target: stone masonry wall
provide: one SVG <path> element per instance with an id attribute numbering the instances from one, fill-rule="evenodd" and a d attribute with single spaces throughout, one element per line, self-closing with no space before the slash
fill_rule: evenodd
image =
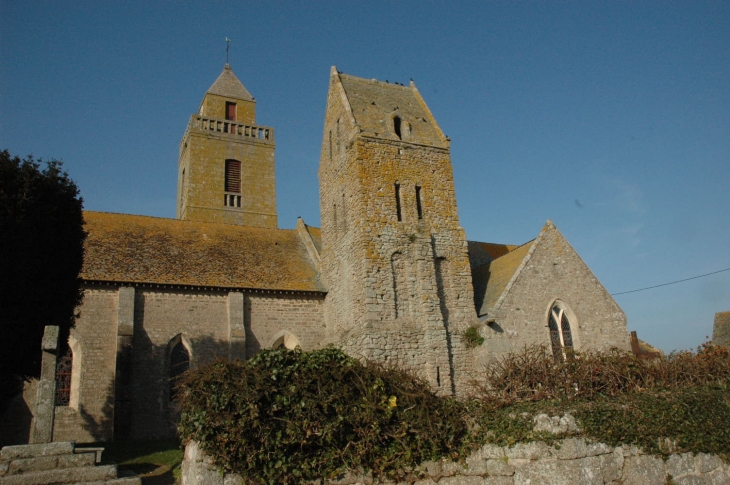
<path id="1" fill-rule="evenodd" d="M 445 460 L 425 463 L 399 481 L 398 485 L 412 484 L 421 485 L 525 485 L 531 484 L 552 485 L 661 485 L 730 484 L 730 465 L 714 455 L 686 453 L 670 455 L 666 461 L 660 457 L 645 454 L 633 446 L 620 446 L 615 448 L 599 443 L 592 443 L 581 438 L 567 438 L 551 446 L 543 442 L 517 444 L 511 447 L 486 445 L 472 453 L 462 464 Z M 240 476 L 233 474 L 221 474 L 194 441 L 187 444 L 182 469 L 182 485 L 240 485 L 244 483 Z M 348 473 L 335 480 L 324 482 L 333 485 L 395 484 L 395 482 L 374 477 Z"/>
<path id="2" fill-rule="evenodd" d="M 103 289 L 87 288 L 84 292 L 84 299 L 75 328 L 71 331 L 71 339 L 77 342 L 73 347 L 73 365 L 80 373 L 78 380 L 78 388 L 72 388 L 71 406 L 56 406 L 53 440 L 60 441 L 94 442 L 111 440 L 113 436 L 113 389 L 115 374 L 116 350 L 117 310 L 118 295 L 115 288 Z"/>
<path id="3" fill-rule="evenodd" d="M 568 309 L 574 346 L 576 350 L 589 348 L 604 351 L 616 348 L 629 351 L 630 347 L 625 315 L 582 260 L 556 228 L 549 223 L 536 241 L 534 251 L 504 300 L 494 314 L 490 311 L 489 316 L 496 318 L 496 324 L 482 328 L 482 334 L 486 339 L 484 344 L 476 349 L 481 363 L 533 344 L 550 346 L 550 333 L 548 327 L 548 312 L 555 301 L 560 300 Z"/>

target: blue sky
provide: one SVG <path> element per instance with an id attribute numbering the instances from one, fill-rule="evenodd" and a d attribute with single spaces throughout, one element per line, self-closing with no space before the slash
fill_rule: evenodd
<path id="1" fill-rule="evenodd" d="M 535 237 L 547 219 L 551 218 L 611 294 L 730 268 L 730 4 L 726 2 L 453 2 L 410 1 L 328 2 L 165 2 L 1 1 L 0 6 L 0 147 L 19 155 L 61 159 L 81 189 L 86 209 L 174 217 L 178 144 L 190 117 L 225 63 L 225 36 L 231 38 L 230 64 L 257 102 L 257 122 L 275 127 L 279 226 L 292 229 L 298 215 L 311 225 L 319 225 L 317 172 L 330 65 L 352 75 L 404 83 L 413 78 L 444 132 L 450 137 L 460 219 L 469 239 L 518 245 Z M 678 284 L 615 297 L 626 313 L 630 330 L 664 350 L 695 348 L 711 333 L 714 312 L 730 310 L 730 271 Z"/>

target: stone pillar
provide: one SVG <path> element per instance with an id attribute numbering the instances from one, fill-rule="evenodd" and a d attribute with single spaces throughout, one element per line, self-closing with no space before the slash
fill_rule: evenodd
<path id="1" fill-rule="evenodd" d="M 246 349 L 246 334 L 244 324 L 244 300 L 243 293 L 239 292 L 228 292 L 228 309 L 229 331 L 229 358 L 244 360 L 246 357 L 245 353 Z"/>
<path id="2" fill-rule="evenodd" d="M 730 347 L 730 310 L 725 312 L 720 312 L 715 314 L 714 321 L 712 343 L 715 345 L 720 345 Z"/>
<path id="3" fill-rule="evenodd" d="M 132 348 L 134 329 L 135 287 L 120 287 L 118 294 L 117 348 L 115 380 L 114 439 L 123 439 L 128 438 L 131 432 L 131 417 L 132 399 L 131 384 L 132 362 Z"/>
<path id="4" fill-rule="evenodd" d="M 42 352 L 41 375 L 37 389 L 35 410 L 30 440 L 33 444 L 42 443 L 51 443 L 53 434 L 53 425 L 55 409 L 56 377 L 56 370 L 59 334 L 59 326 L 46 326 L 42 341 Z"/>

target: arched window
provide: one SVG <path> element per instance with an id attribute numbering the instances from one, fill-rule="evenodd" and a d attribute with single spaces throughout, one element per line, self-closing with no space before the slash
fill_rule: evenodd
<path id="1" fill-rule="evenodd" d="M 71 399 L 72 376 L 73 366 L 73 353 L 70 346 L 65 346 L 65 349 L 58 359 L 56 367 L 56 387 L 55 406 L 69 406 Z"/>
<path id="2" fill-rule="evenodd" d="M 552 351 L 556 360 L 565 360 L 568 355 L 572 353 L 573 349 L 573 341 L 570 322 L 565 308 L 560 303 L 555 303 L 552 307 L 550 311 L 548 326 L 549 326 Z"/>
<path id="3" fill-rule="evenodd" d="M 180 338 L 177 343 L 172 348 L 170 352 L 169 363 L 169 400 L 174 402 L 177 392 L 177 386 L 180 376 L 190 368 L 190 354 Z"/>
<path id="4" fill-rule="evenodd" d="M 285 348 L 289 350 L 293 350 L 298 347 L 301 347 L 300 343 L 296 336 L 288 332 L 284 331 L 279 333 L 272 343 L 271 348 L 276 349 L 281 348 Z"/>

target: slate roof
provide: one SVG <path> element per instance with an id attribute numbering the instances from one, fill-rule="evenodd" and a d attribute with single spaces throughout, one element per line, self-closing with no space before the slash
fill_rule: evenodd
<path id="1" fill-rule="evenodd" d="M 498 257 L 492 261 L 473 270 L 474 292 L 478 315 L 485 315 L 497 302 L 515 273 L 533 245 L 535 239 Z M 489 246 L 496 251 L 515 246 L 505 245 L 490 245 L 490 243 L 470 243 L 469 247 L 471 251 L 472 244 L 486 244 L 485 251 Z M 494 246 L 504 246 L 501 249 Z"/>
<path id="2" fill-rule="evenodd" d="M 405 86 L 380 81 L 361 78 L 345 74 L 339 74 L 339 78 L 350 106 L 355 121 L 364 133 L 371 133 L 383 138 L 391 138 L 395 140 L 399 140 L 392 128 L 392 116 L 397 115 L 405 122 L 410 123 L 410 136 L 404 136 L 403 140 L 416 143 L 441 145 L 448 142 L 414 85 Z"/>
<path id="3" fill-rule="evenodd" d="M 85 211 L 84 216 L 87 233 L 85 260 L 81 274 L 83 280 L 192 286 L 293 291 L 323 291 L 315 267 L 295 230 L 272 229 L 141 216 Z"/>
<path id="4" fill-rule="evenodd" d="M 253 101 L 254 99 L 233 72 L 229 64 L 226 64 L 222 72 L 206 93 L 232 98 Z"/>

